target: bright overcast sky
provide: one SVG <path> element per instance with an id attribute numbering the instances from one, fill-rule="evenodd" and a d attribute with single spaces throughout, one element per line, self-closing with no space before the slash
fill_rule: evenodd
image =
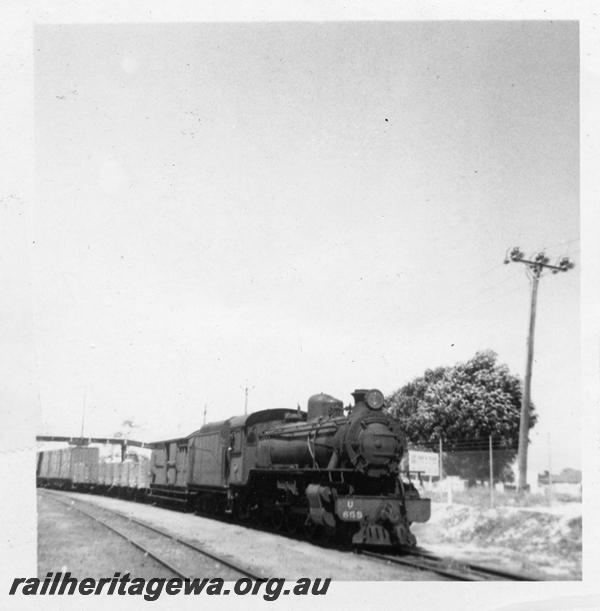
<path id="1" fill-rule="evenodd" d="M 528 255 L 544 248 L 549 256 L 569 255 L 579 264 L 579 101 L 578 32 L 576 22 L 389 23 L 38 26 L 35 41 L 36 198 L 33 260 L 34 312 L 42 434 L 79 434 L 84 403 L 86 435 L 111 435 L 128 419 L 142 426 L 134 435 L 147 440 L 192 432 L 202 424 L 204 404 L 212 421 L 243 413 L 246 379 L 250 388 L 249 409 L 304 406 L 309 395 L 323 390 L 349 402 L 354 387 L 377 387 L 389 394 L 428 368 L 468 359 L 481 349 L 494 349 L 515 374 L 523 375 L 530 289 L 523 264 L 502 265 L 506 250 L 518 244 Z M 531 464 L 538 468 L 579 467 L 579 269 L 544 277 L 540 285 L 532 395 L 541 419 L 532 436 Z"/>

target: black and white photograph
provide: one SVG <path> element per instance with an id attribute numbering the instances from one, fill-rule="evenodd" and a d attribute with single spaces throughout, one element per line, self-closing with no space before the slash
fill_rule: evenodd
<path id="1" fill-rule="evenodd" d="M 30 23 L 30 187 L 21 193 L 8 182 L 1 195 L 3 291 L 10 304 L 2 329 L 6 363 L 22 363 L 7 379 L 5 447 L 12 486 L 5 489 L 9 554 L 1 571 L 8 606 L 186 605 L 340 604 L 361 609 L 377 607 L 406 592 L 409 607 L 505 609 L 574 609 L 600 606 L 593 576 L 593 544 L 600 447 L 595 407 L 600 347 L 596 324 L 597 246 L 585 247 L 598 229 L 582 200 L 582 153 L 594 132 L 582 124 L 590 58 L 582 50 L 582 23 L 575 17 L 443 18 L 437 18 L 243 19 L 159 18 L 43 18 Z M 35 555 L 11 570 L 10 549 L 23 556 L 26 544 Z M 452 600 L 445 582 L 463 582 L 465 600 Z M 466 582 L 487 582 L 481 600 Z M 26 528 L 25 545 L 10 537 Z"/>

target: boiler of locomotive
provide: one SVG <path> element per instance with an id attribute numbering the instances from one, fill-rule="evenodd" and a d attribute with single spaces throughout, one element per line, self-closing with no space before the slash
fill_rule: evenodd
<path id="1" fill-rule="evenodd" d="M 352 393 L 355 403 L 347 417 L 344 413 L 343 403 L 334 397 L 322 393 L 311 397 L 308 402 L 307 420 L 304 422 L 277 426 L 264 432 L 258 442 L 258 465 L 263 467 L 278 466 L 325 469 L 350 468 L 372 475 L 379 475 L 383 473 L 396 473 L 405 447 L 403 436 L 399 424 L 382 411 L 384 400 L 383 395 L 378 389 L 368 390 L 359 389 Z"/>

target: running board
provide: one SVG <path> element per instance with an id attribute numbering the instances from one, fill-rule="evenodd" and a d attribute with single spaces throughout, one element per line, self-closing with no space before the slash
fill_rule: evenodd
<path id="1" fill-rule="evenodd" d="M 147 497 L 151 500 L 154 499 L 164 500 L 183 504 L 187 504 L 188 500 L 187 498 L 179 498 L 171 496 L 155 494 L 151 494 Z"/>

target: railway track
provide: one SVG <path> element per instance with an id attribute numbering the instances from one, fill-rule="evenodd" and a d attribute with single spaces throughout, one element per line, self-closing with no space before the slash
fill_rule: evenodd
<path id="1" fill-rule="evenodd" d="M 101 508 L 96 505 L 54 492 L 50 492 L 51 497 L 64 505 L 77 511 L 98 523 L 126 540 L 132 545 L 164 567 L 176 576 L 186 580 L 201 576 L 196 567 L 206 565 L 208 561 L 220 565 L 219 576 L 226 580 L 233 580 L 243 576 L 256 580 L 265 579 L 247 568 L 218 556 L 196 544 L 176 536 L 171 533 L 114 509 Z M 215 569 L 213 564 L 209 572 L 214 573 Z"/>
<path id="2" fill-rule="evenodd" d="M 385 562 L 414 568 L 435 573 L 455 581 L 539 581 L 539 578 L 527 575 L 475 564 L 437 555 L 418 548 L 409 550 L 406 554 L 398 556 L 387 555 L 361 549 L 360 554 Z"/>
<path id="3" fill-rule="evenodd" d="M 104 526 L 125 539 L 141 551 L 152 558 L 177 576 L 185 579 L 191 577 L 191 573 L 167 558 L 153 550 L 139 533 L 137 537 L 123 529 L 123 524 L 127 528 L 133 525 L 147 532 L 169 540 L 170 545 L 176 544 L 194 553 L 217 563 L 226 569 L 226 574 L 221 570 L 219 574 L 225 578 L 235 579 L 242 576 L 256 580 L 265 578 L 255 574 L 246 567 L 238 565 L 218 556 L 194 543 L 186 540 L 115 509 L 103 507 L 58 492 L 48 491 L 51 496 L 66 506 L 73 508 Z M 366 550 L 357 550 L 358 554 L 389 564 L 393 564 L 436 574 L 453 581 L 539 581 L 540 578 L 436 555 L 424 549 L 405 549 L 403 555 L 392 555 Z M 103 514 L 121 521 L 120 527 L 108 520 L 103 519 Z"/>

